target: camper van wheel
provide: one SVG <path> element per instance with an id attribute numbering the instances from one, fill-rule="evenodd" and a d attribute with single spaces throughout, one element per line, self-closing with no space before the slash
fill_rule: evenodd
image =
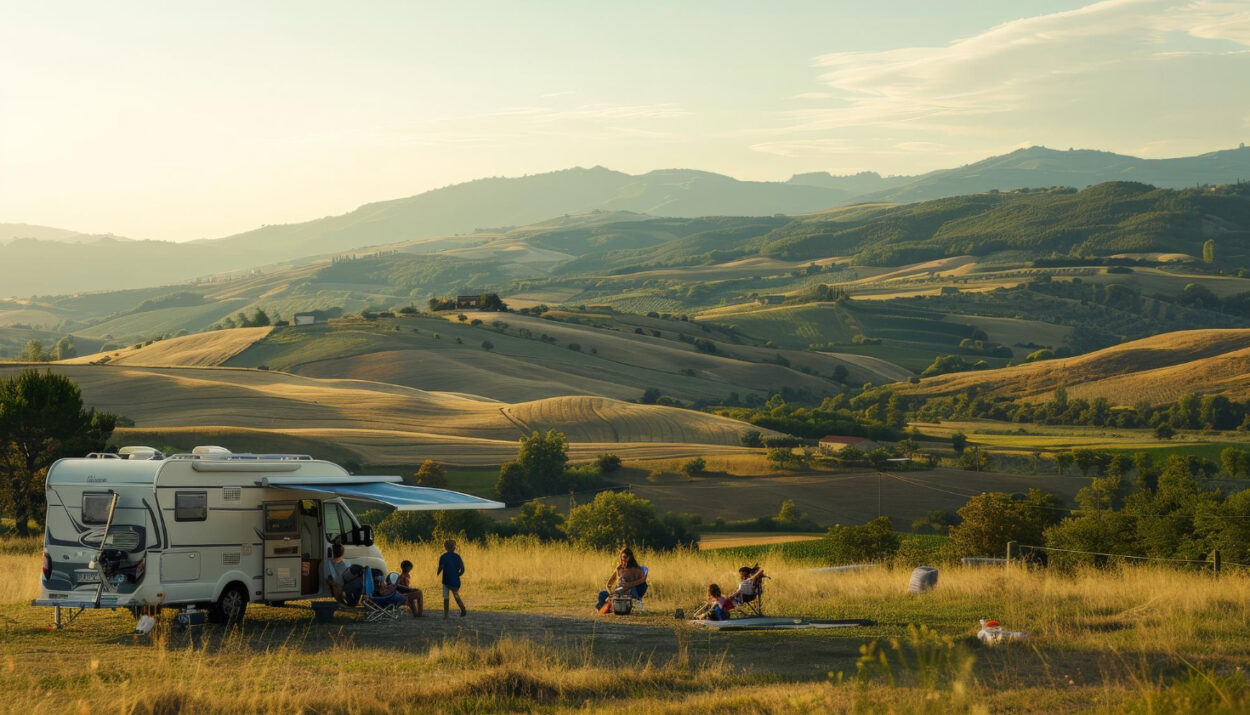
<path id="1" fill-rule="evenodd" d="M 230 626 L 242 623 L 248 601 L 247 591 L 240 584 L 231 584 L 224 589 L 220 597 L 210 608 L 210 620 L 214 623 Z"/>

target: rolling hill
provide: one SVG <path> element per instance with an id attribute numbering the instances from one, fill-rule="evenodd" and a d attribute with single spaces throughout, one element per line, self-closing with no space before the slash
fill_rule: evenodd
<path id="1" fill-rule="evenodd" d="M 61 364 L 83 365 L 97 363 L 107 363 L 113 365 L 148 366 L 219 366 L 270 333 L 273 327 L 257 327 L 215 331 L 141 344 L 102 353 L 94 353 L 62 361 Z"/>
<path id="2" fill-rule="evenodd" d="M 562 215 L 593 211 L 628 211 L 680 217 L 726 214 L 744 216 L 807 212 L 829 207 L 849 197 L 845 191 L 777 182 L 749 182 L 707 172 L 680 170 L 655 171 L 635 176 L 598 167 L 579 168 L 522 177 L 482 179 L 430 191 L 411 197 L 367 204 L 351 212 L 297 224 L 267 226 L 230 237 L 181 243 L 100 241 L 83 245 L 66 244 L 61 240 L 23 240 L 0 246 L 0 291 L 13 296 L 105 290 L 179 282 L 215 273 L 246 269 L 360 248 L 471 232 L 492 227 L 526 225 Z"/>
<path id="3" fill-rule="evenodd" d="M 1147 159 L 1095 150 L 1056 150 L 1038 146 L 1025 148 L 960 167 L 935 171 L 903 181 L 903 177 L 890 177 L 875 183 L 888 185 L 859 192 L 858 201 L 912 202 L 982 192 L 1060 186 L 1083 188 L 1100 183 L 1124 181 L 1144 183 L 1164 188 L 1183 188 L 1197 185 L 1230 184 L 1250 179 L 1250 149 L 1243 145 L 1238 148 L 1207 153 L 1199 156 L 1161 159 Z M 848 177 L 812 177 L 791 179 L 797 183 L 834 187 L 846 186 Z M 872 181 L 865 181 L 864 187 L 872 186 Z"/>
<path id="4" fill-rule="evenodd" d="M 664 406 L 632 404 L 602 397 L 565 397 L 511 404 L 445 392 L 429 392 L 385 383 L 356 380 L 324 380 L 267 371 L 223 368 L 152 368 L 98 365 L 51 365 L 46 368 L 73 379 L 80 387 L 87 405 L 130 417 L 136 426 L 119 430 L 115 441 L 145 440 L 185 448 L 215 440 L 231 441 L 236 435 L 257 450 L 299 447 L 319 454 L 315 446 L 324 443 L 339 454 L 352 453 L 358 461 L 374 464 L 413 464 L 429 458 L 453 464 L 480 465 L 499 464 L 515 455 L 518 439 L 532 430 L 556 429 L 569 434 L 574 458 L 588 458 L 609 450 L 626 457 L 738 453 L 740 435 L 753 427 L 727 418 Z M 0 364 L 0 376 L 8 377 L 27 366 Z"/>
<path id="5" fill-rule="evenodd" d="M 844 177 L 815 174 L 799 175 L 786 182 L 742 181 L 715 173 L 672 168 L 633 176 L 601 167 L 570 169 L 520 177 L 480 179 L 398 199 L 367 204 L 347 213 L 295 224 L 271 225 L 233 236 L 180 243 L 129 240 L 108 235 L 96 236 L 47 227 L 0 223 L 0 294 L 21 297 L 173 284 L 217 273 L 244 271 L 272 264 L 304 264 L 309 258 L 372 246 L 419 242 L 438 237 L 459 236 L 471 243 L 471 234 L 487 229 L 535 224 L 558 216 L 591 212 L 627 212 L 677 218 L 803 214 L 848 204 L 913 202 L 981 192 L 1060 186 L 1083 188 L 1103 182 L 1135 182 L 1170 188 L 1233 183 L 1250 177 L 1250 149 L 1242 148 L 1183 158 L 1148 160 L 1096 151 L 1056 151 L 1035 146 L 966 166 L 913 177 L 881 177 L 870 172 Z M 649 259 L 676 265 L 691 256 L 738 248 L 738 239 L 753 237 L 719 231 L 672 246 Z M 597 247 L 603 251 L 633 250 L 641 247 L 609 231 Z"/>
<path id="6" fill-rule="evenodd" d="M 993 370 L 954 373 L 922 379 L 916 384 L 899 383 L 896 387 L 901 394 L 917 397 L 936 397 L 960 394 L 974 389 L 988 396 L 1006 396 L 1031 401 L 1048 400 L 1057 388 L 1064 387 L 1069 397 L 1087 398 L 1104 397 L 1116 405 L 1132 405 L 1144 401 L 1154 405 L 1172 402 L 1186 393 L 1220 394 L 1234 400 L 1250 399 L 1250 329 L 1233 330 L 1197 330 L 1168 333 L 1126 343 L 1072 358 L 1049 360 Z"/>
<path id="7" fill-rule="evenodd" d="M 789 391 L 821 395 L 839 389 L 827 376 L 843 365 L 850 380 L 882 382 L 911 375 L 888 362 L 734 344 L 725 333 L 687 322 L 631 316 L 600 316 L 593 325 L 573 315 L 574 323 L 525 315 L 469 312 L 463 322 L 450 315 L 404 315 L 370 321 L 350 320 L 297 328 L 249 328 L 206 332 L 75 358 L 71 364 L 106 363 L 113 365 L 159 367 L 205 365 L 272 369 L 312 377 L 379 381 L 421 389 L 468 394 L 514 403 L 560 396 L 597 396 L 636 401 L 648 387 L 682 401 L 723 401 L 733 393 L 764 398 L 772 392 Z M 703 351 L 693 342 L 696 335 L 703 341 Z M 776 362 L 779 355 L 791 365 Z"/>
<path id="8" fill-rule="evenodd" d="M 1124 253 L 1168 252 L 1201 255 L 1203 242 L 1211 237 L 1226 248 L 1223 257 L 1238 266 L 1250 262 L 1250 185 L 1237 185 L 1213 189 L 1160 190 L 1142 183 L 1112 182 L 1077 190 L 1064 188 L 1012 193 L 983 193 L 859 211 L 826 213 L 793 221 L 761 238 L 761 253 L 793 261 L 845 254 L 866 265 L 897 266 L 966 254 L 984 258 L 1006 253 L 1009 260 L 1031 260 L 1056 256 L 1107 256 Z"/>

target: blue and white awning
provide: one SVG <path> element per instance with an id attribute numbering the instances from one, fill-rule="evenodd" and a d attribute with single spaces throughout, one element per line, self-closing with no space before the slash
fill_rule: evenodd
<path id="1" fill-rule="evenodd" d="M 371 478 L 329 479 L 311 478 L 307 480 L 289 477 L 264 480 L 269 487 L 330 494 L 342 497 L 385 504 L 401 511 L 477 509 L 493 509 L 506 507 L 504 503 L 449 490 L 425 487 L 410 486 Z"/>

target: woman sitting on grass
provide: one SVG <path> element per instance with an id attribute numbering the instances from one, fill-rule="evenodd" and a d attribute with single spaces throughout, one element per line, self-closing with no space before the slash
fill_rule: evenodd
<path id="1" fill-rule="evenodd" d="M 647 590 L 647 573 L 638 563 L 631 549 L 627 547 L 620 550 L 618 566 L 606 585 L 607 590 L 599 591 L 596 610 L 602 611 L 613 593 L 627 594 L 635 599 L 642 599 Z"/>

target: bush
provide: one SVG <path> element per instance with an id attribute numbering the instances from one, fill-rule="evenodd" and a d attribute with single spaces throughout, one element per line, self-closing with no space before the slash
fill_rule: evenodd
<path id="1" fill-rule="evenodd" d="M 426 487 L 437 488 L 446 488 L 448 484 L 445 472 L 441 464 L 433 460 L 426 460 L 414 475 L 414 479 L 417 485 Z"/>
<path id="2" fill-rule="evenodd" d="M 768 449 L 766 454 L 767 460 L 770 466 L 775 469 L 785 469 L 795 466 L 801 461 L 799 457 L 795 455 L 792 449 L 787 447 L 774 447 Z"/>
<path id="3" fill-rule="evenodd" d="M 605 474 L 617 471 L 621 466 L 621 458 L 615 454 L 605 453 L 598 456 L 595 463 L 597 465 L 599 472 Z"/>
<path id="4" fill-rule="evenodd" d="M 816 523 L 809 519 L 807 514 L 801 512 L 793 500 L 784 500 L 780 505 L 778 513 L 772 520 L 776 529 L 792 531 L 819 531 L 820 527 Z"/>
<path id="5" fill-rule="evenodd" d="M 496 482 L 494 489 L 496 497 L 507 504 L 512 504 L 522 501 L 530 495 L 526 485 L 525 470 L 519 463 L 512 461 L 501 466 L 500 476 Z"/>
<path id="6" fill-rule="evenodd" d="M 562 491 L 583 491 L 592 489 L 598 486 L 600 482 L 600 471 L 597 463 L 593 462 L 564 469 L 564 485 Z"/>
<path id="7" fill-rule="evenodd" d="M 434 540 L 442 540 L 448 538 L 457 538 L 475 541 L 481 541 L 491 532 L 493 523 L 482 511 L 473 509 L 432 512 L 435 516 Z"/>
<path id="8" fill-rule="evenodd" d="M 395 511 L 378 523 L 375 528 L 375 534 L 393 541 L 423 541 L 428 540 L 433 536 L 435 528 L 435 518 L 433 512 L 423 511 Z"/>
<path id="9" fill-rule="evenodd" d="M 627 545 L 641 545 L 656 549 L 669 549 L 697 544 L 698 538 L 692 529 L 693 520 L 689 517 L 670 513 L 658 517 L 651 502 L 626 492 L 602 492 L 591 502 L 574 508 L 568 516 L 566 530 L 572 540 L 581 545 L 601 549 L 612 549 Z"/>
<path id="10" fill-rule="evenodd" d="M 961 432 L 954 432 L 950 438 L 953 450 L 958 455 L 962 455 L 967 446 L 968 440 L 966 435 Z"/>
<path id="11" fill-rule="evenodd" d="M 764 443 L 760 432 L 756 430 L 748 430 L 741 435 L 740 440 L 741 445 L 745 447 L 756 448 L 763 447 Z"/>
<path id="12" fill-rule="evenodd" d="M 518 515 L 510 521 L 513 526 L 517 535 L 532 535 L 543 541 L 559 540 L 565 538 L 565 534 L 562 528 L 565 520 L 555 507 L 538 501 L 533 501 L 523 504 Z"/>
<path id="13" fill-rule="evenodd" d="M 827 532 L 824 542 L 827 557 L 832 564 L 841 564 L 883 560 L 891 558 L 899 551 L 899 539 L 888 516 L 880 516 L 864 525 L 856 526 L 846 526 L 836 525 Z"/>
<path id="14" fill-rule="evenodd" d="M 1059 522 L 1064 512 L 1062 502 L 1054 495 L 1031 488 L 1026 495 L 1017 498 L 1002 492 L 984 493 L 973 497 L 957 511 L 962 523 L 950 529 L 950 541 L 960 556 L 995 557 L 1004 555 L 1007 542 L 1012 541 L 1025 545 L 1042 545 L 1045 530 Z"/>
<path id="15" fill-rule="evenodd" d="M 702 474 L 706 468 L 706 460 L 701 457 L 696 457 L 684 463 L 681 468 L 681 471 L 688 476 L 693 477 Z"/>
<path id="16" fill-rule="evenodd" d="M 959 523 L 959 517 L 954 513 L 944 510 L 929 510 L 925 516 L 912 522 L 912 532 L 919 534 L 947 534 L 952 527 Z"/>

